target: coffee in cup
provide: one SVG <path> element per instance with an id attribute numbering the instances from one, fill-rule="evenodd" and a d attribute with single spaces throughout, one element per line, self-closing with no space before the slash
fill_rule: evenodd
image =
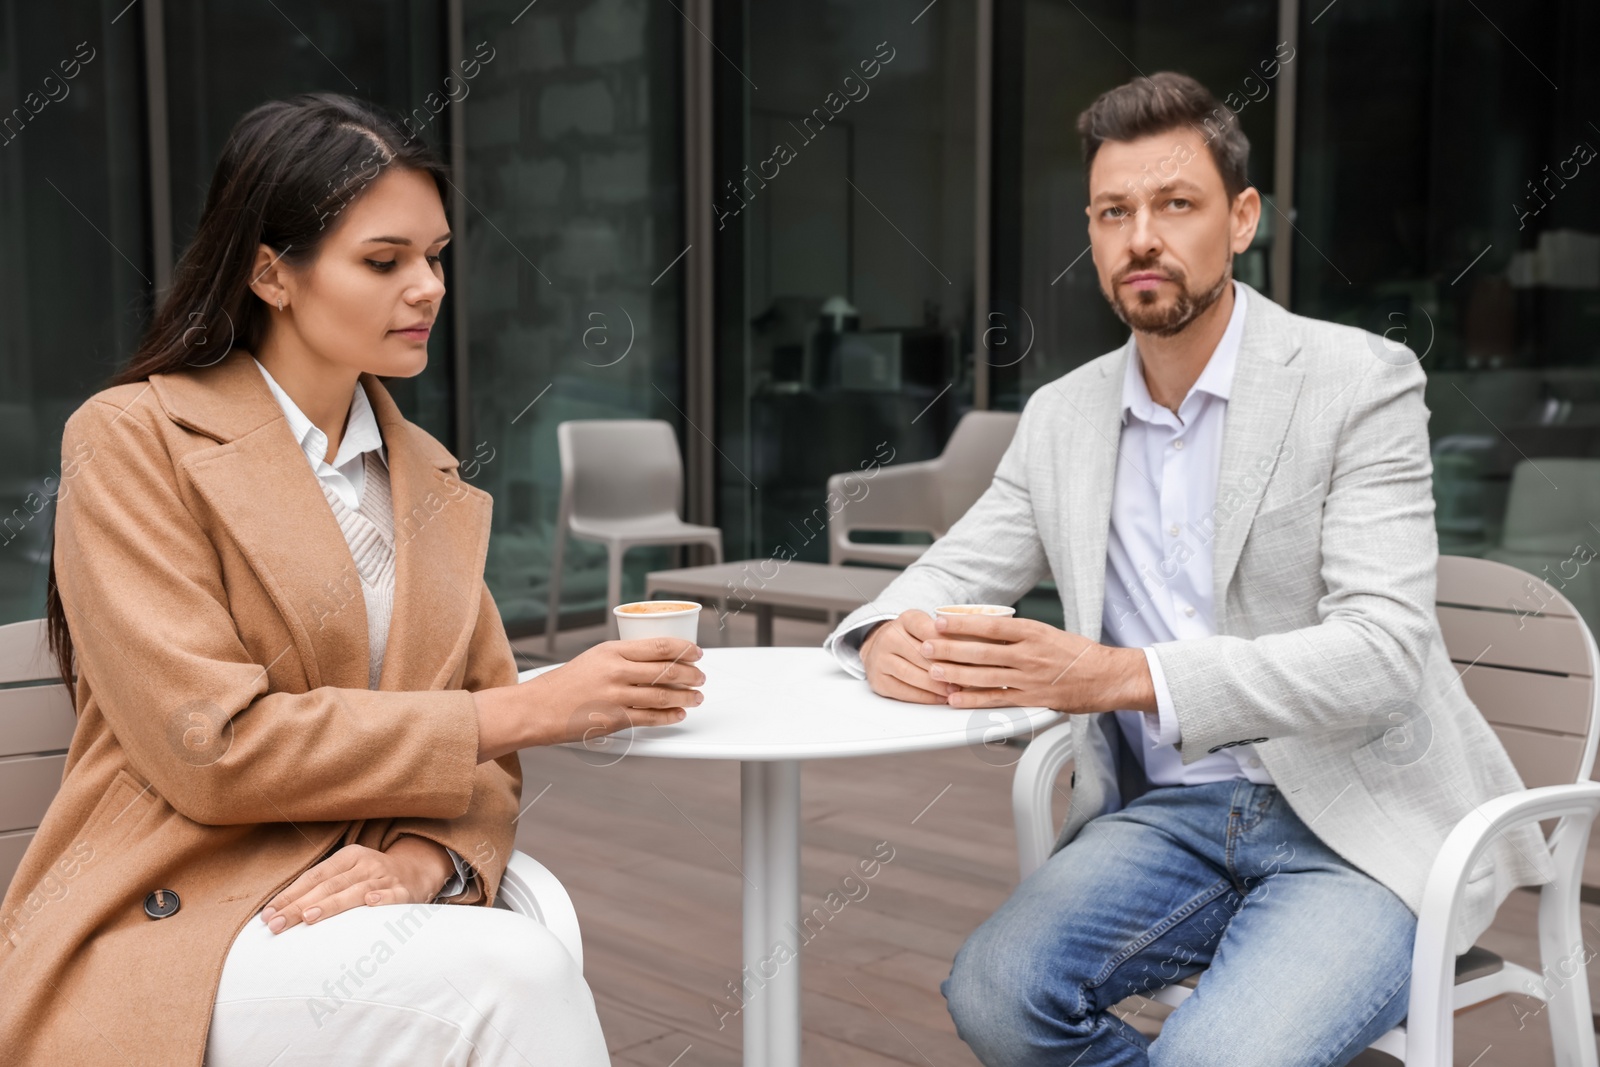
<path id="1" fill-rule="evenodd" d="M 942 606 L 935 609 L 935 615 L 951 617 L 970 616 L 1011 617 L 1015 615 L 1015 608 L 1008 606 L 984 604 L 960 604 Z M 946 639 L 976 641 L 987 643 L 1003 643 L 986 638 L 969 635 L 947 633 L 943 635 Z"/>
<path id="2" fill-rule="evenodd" d="M 683 601 L 662 600 L 637 602 L 620 605 L 613 610 L 621 640 L 631 640 L 662 637 L 678 638 L 697 644 L 699 619 L 701 604 Z"/>

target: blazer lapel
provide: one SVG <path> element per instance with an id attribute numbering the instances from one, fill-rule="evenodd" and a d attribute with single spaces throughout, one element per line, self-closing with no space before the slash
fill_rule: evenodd
<path id="1" fill-rule="evenodd" d="M 171 419 L 220 442 L 186 455 L 179 466 L 256 572 L 288 628 L 305 669 L 307 687 L 367 688 L 368 620 L 360 579 L 338 523 L 281 411 L 248 353 L 237 351 L 213 366 L 150 378 Z M 488 537 L 490 497 L 452 477 L 455 462 L 446 449 L 404 419 L 380 381 L 364 373 L 360 376 L 385 440 L 395 514 L 396 588 L 379 689 L 441 689 L 465 650 L 476 616 Z"/>
<path id="2" fill-rule="evenodd" d="M 1300 370 L 1288 365 L 1300 349 L 1300 340 L 1286 313 L 1262 294 L 1251 289 L 1245 327 L 1225 417 L 1216 506 L 1217 525 L 1213 545 L 1215 627 L 1224 633 L 1225 592 L 1231 581 L 1247 535 L 1277 464 L 1281 446 L 1295 407 L 1303 376 Z"/>
<path id="3" fill-rule="evenodd" d="M 1101 364 L 1099 379 L 1089 375 L 1082 390 L 1072 391 L 1060 386 L 1072 416 L 1071 432 L 1057 436 L 1056 470 L 1065 472 L 1068 504 L 1066 546 L 1070 562 L 1076 619 L 1067 619 L 1067 628 L 1096 641 L 1100 637 L 1104 594 L 1107 542 L 1118 452 L 1120 446 L 1122 382 L 1129 350 L 1126 345 L 1120 353 Z"/>

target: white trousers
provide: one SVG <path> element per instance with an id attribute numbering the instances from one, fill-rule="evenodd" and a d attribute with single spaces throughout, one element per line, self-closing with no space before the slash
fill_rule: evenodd
<path id="1" fill-rule="evenodd" d="M 356 907 L 308 926 L 303 923 L 274 936 L 255 915 L 232 944 L 221 977 L 207 1045 L 205 1067 L 321 1067 L 332 1062 L 362 1067 L 602 1067 L 610 1062 L 590 991 L 575 961 L 554 936 L 532 918 L 480 906 L 416 904 Z"/>

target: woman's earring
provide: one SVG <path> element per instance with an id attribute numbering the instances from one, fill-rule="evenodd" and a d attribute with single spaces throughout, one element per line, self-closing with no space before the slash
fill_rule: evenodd
<path id="1" fill-rule="evenodd" d="M 277 306 L 281 313 L 283 311 L 285 306 L 283 298 L 280 296 Z"/>

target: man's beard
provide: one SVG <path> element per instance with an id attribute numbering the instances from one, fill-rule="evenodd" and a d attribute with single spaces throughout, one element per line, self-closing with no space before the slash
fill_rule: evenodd
<path id="1" fill-rule="evenodd" d="M 1134 260 L 1113 279 L 1110 293 L 1103 292 L 1117 317 L 1133 330 L 1154 336 L 1167 337 L 1178 334 L 1220 299 L 1222 294 L 1231 281 L 1232 252 L 1217 281 L 1205 291 L 1197 293 L 1190 288 L 1186 275 L 1179 268 L 1162 268 L 1157 260 Z M 1159 290 L 1144 290 L 1134 293 L 1132 303 L 1124 303 L 1122 279 L 1131 274 L 1145 271 L 1161 271 L 1178 286 L 1178 295 L 1169 307 L 1158 306 Z"/>

